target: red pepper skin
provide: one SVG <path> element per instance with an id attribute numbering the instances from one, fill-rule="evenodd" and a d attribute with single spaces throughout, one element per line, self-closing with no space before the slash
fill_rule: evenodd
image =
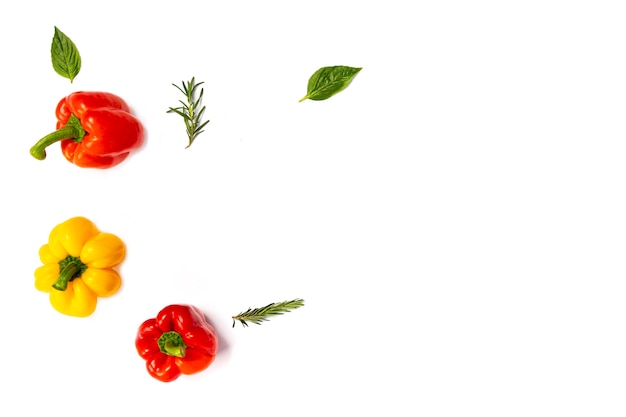
<path id="1" fill-rule="evenodd" d="M 144 128 L 140 121 L 132 114 L 128 105 L 123 99 L 116 95 L 104 92 L 88 92 L 80 91 L 71 94 L 60 100 L 56 108 L 57 131 L 43 138 L 31 150 L 31 154 L 38 159 L 45 159 L 45 147 L 60 140 L 62 152 L 66 159 L 80 167 L 87 168 L 109 168 L 119 164 L 127 158 L 130 152 L 140 147 L 144 140 Z"/>
<path id="2" fill-rule="evenodd" d="M 178 305 L 170 305 L 161 310 L 156 317 L 149 319 L 142 323 L 137 332 L 135 343 L 139 356 L 145 360 L 148 373 L 157 380 L 164 382 L 172 382 L 182 374 L 189 375 L 203 371 L 214 361 L 218 346 L 218 339 L 216 331 L 207 321 L 201 310 L 194 306 L 180 304 Z M 159 343 L 167 336 L 173 334 L 175 340 L 183 343 L 182 355 L 176 349 L 169 353 Z"/>

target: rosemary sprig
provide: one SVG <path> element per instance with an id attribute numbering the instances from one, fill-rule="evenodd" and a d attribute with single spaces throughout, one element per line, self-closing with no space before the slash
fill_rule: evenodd
<path id="1" fill-rule="evenodd" d="M 301 299 L 295 299 L 290 301 L 285 301 L 277 303 L 271 303 L 263 307 L 252 309 L 250 308 L 244 312 L 242 312 L 237 315 L 232 317 L 233 321 L 233 327 L 235 327 L 236 321 L 239 320 L 244 327 L 248 327 L 248 321 L 255 324 L 260 324 L 269 319 L 269 316 L 280 315 L 284 313 L 303 306 L 305 301 Z"/>
<path id="2" fill-rule="evenodd" d="M 186 148 L 189 148 L 198 135 L 203 132 L 203 129 L 209 121 L 202 123 L 201 121 L 205 108 L 204 106 L 198 111 L 201 105 L 203 93 L 203 89 L 202 87 L 196 100 L 195 96 L 196 90 L 203 82 L 195 84 L 195 77 L 192 77 L 191 81 L 186 83 L 182 80 L 182 88 L 175 84 L 171 84 L 185 95 L 187 100 L 186 103 L 179 99 L 181 106 L 177 107 L 170 107 L 167 113 L 175 113 L 183 117 L 185 124 L 189 142 Z"/>

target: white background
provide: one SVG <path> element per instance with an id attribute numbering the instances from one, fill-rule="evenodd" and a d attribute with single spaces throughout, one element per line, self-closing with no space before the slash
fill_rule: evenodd
<path id="1" fill-rule="evenodd" d="M 388 1 L 382 2 L 300 1 L 56 2 L 4 2 L 0 8 L 2 119 L 0 248 L 3 285 L 0 293 L 3 414 L 64 416 L 163 415 L 266 416 L 375 415 L 384 416 L 626 416 L 625 252 L 626 248 L 626 9 L 623 1 Z M 124 285 L 114 297 L 100 301 L 96 313 L 84 320 L 64 316 L 51 309 L 47 295 L 35 290 L 33 272 L 40 264 L 37 253 L 53 226 L 75 215 L 89 217 L 101 230 L 117 234 L 127 244 L 127 257 L 120 269 Z M 146 145 L 118 167 L 103 171 L 78 168 L 64 160 L 57 145 L 50 148 L 45 162 L 30 157 L 29 147 L 55 127 L 54 109 L 61 97 L 78 90 L 104 90 L 123 96 L 147 128 Z M 166 384 L 150 378 L 134 348 L 134 336 L 139 324 L 172 302 L 198 305 L 217 329 L 221 344 L 217 359 L 207 371 Z M 165 112 L 183 96 L 171 85 L 193 77 L 204 82 L 207 128 L 188 150 L 182 118 Z M 314 70 L 331 64 L 364 67 L 347 89 L 326 101 L 298 103 Z M 55 24 L 77 44 L 84 62 L 73 84 L 54 73 L 49 59 Z M 231 328 L 231 316 L 243 310 L 297 297 L 305 299 L 306 306 L 258 326 Z"/>

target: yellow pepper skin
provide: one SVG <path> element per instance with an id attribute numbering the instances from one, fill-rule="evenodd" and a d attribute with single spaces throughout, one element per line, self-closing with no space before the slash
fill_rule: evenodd
<path id="1" fill-rule="evenodd" d="M 48 242 L 39 249 L 39 257 L 43 265 L 34 270 L 36 290 L 49 293 L 51 305 L 62 314 L 77 317 L 87 317 L 95 311 L 99 297 L 109 297 L 116 293 L 121 285 L 121 277 L 113 268 L 121 263 L 125 257 L 125 245 L 117 236 L 99 231 L 91 221 L 83 217 L 74 217 L 54 227 L 49 236 Z"/>

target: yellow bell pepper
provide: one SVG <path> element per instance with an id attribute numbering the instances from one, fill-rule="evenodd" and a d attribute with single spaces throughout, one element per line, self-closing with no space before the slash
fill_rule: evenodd
<path id="1" fill-rule="evenodd" d="M 113 268 L 121 263 L 125 256 L 125 244 L 114 234 L 100 232 L 91 221 L 83 217 L 74 217 L 54 227 L 49 236 L 48 242 L 39 249 L 39 256 L 43 265 L 35 270 L 35 288 L 50 295 L 50 303 L 59 312 L 70 316 L 83 317 L 91 315 L 96 309 L 98 297 L 108 297 L 116 293 L 121 285 L 121 276 Z"/>

